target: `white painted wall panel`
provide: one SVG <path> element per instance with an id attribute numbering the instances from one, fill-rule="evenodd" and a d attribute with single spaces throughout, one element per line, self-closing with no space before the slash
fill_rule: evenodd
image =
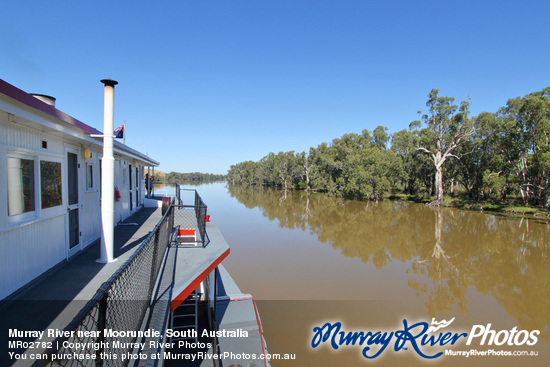
<path id="1" fill-rule="evenodd" d="M 80 229 L 82 234 L 81 239 L 81 244 L 85 247 L 97 240 L 101 235 L 101 222 L 100 189 L 101 184 L 100 179 L 100 168 L 99 151 L 92 150 L 92 158 L 84 160 L 82 163 L 84 167 L 83 173 L 84 175 L 84 189 L 80 196 L 80 200 L 82 205 L 81 214 Z M 89 189 L 87 186 L 87 165 L 91 163 L 93 170 L 93 189 Z"/>
<path id="2" fill-rule="evenodd" d="M 0 299 L 4 298 L 65 259 L 66 254 L 65 245 L 65 233 L 66 213 L 55 217 L 34 222 L 0 234 L 0 267 L 2 271 L 2 277 L 0 277 Z"/>
<path id="3" fill-rule="evenodd" d="M 84 192 L 81 196 L 82 208 L 81 212 L 82 216 L 80 224 L 82 235 L 81 239 L 83 246 L 87 246 L 101 236 L 101 211 L 99 203 L 99 192 Z"/>
<path id="4" fill-rule="evenodd" d="M 32 151 L 38 154 L 51 154 L 60 155 L 64 153 L 63 140 L 57 136 L 51 135 L 14 123 L 9 123 L 8 121 L 7 114 L 2 112 L 0 115 L 0 144 L 4 144 L 10 148 L 8 149 L 22 149 L 28 151 Z M 42 149 L 42 141 L 47 141 L 47 149 Z"/>
<path id="5" fill-rule="evenodd" d="M 41 148 L 41 135 L 37 132 L 25 127 L 21 126 L 17 124 L 12 124 L 12 128 L 8 130 L 8 132 L 6 135 L 6 144 L 15 147 L 31 150 L 37 150 Z"/>

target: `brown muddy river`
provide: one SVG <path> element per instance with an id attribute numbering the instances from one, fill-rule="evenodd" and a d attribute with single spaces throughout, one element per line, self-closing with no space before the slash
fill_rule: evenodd
<path id="1" fill-rule="evenodd" d="M 533 218 L 527 219 L 446 208 L 436 209 L 420 204 L 387 200 L 379 203 L 345 200 L 324 195 L 261 189 L 244 189 L 217 183 L 198 187 L 212 217 L 231 247 L 231 254 L 223 263 L 243 292 L 252 294 L 257 300 L 269 353 L 296 353 L 296 360 L 272 360 L 272 366 L 392 366 L 396 365 L 487 366 L 547 366 L 550 361 L 550 226 L 547 220 Z M 313 349 L 314 328 L 341 323 L 342 331 L 378 334 L 378 338 L 365 339 L 372 344 L 366 354 L 371 356 L 382 348 L 382 333 L 397 332 L 419 322 L 432 326 L 432 318 L 439 322 L 454 319 L 453 323 L 432 334 L 469 335 L 457 338 L 456 344 L 421 345 L 420 338 L 416 339 L 419 352 L 414 350 L 412 340 L 399 348 L 395 333 L 376 359 L 365 358 L 362 354 L 368 343 L 331 347 L 330 338 Z M 477 351 L 469 356 L 445 355 L 449 352 Z M 428 357 L 443 351 L 442 356 L 429 360 L 420 356 L 419 351 Z M 409 330 L 411 335 L 420 333 L 421 326 Z M 539 353 L 535 356 L 504 355 Z"/>

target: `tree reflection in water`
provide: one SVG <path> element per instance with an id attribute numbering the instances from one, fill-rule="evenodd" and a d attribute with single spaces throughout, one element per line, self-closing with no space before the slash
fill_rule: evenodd
<path id="1" fill-rule="evenodd" d="M 429 317 L 435 317 L 456 311 L 467 314 L 467 293 L 469 287 L 474 287 L 483 295 L 491 294 L 510 316 L 516 319 L 523 329 L 540 329 L 542 338 L 550 341 L 550 225 L 545 221 L 534 218 L 528 219 L 464 211 L 448 208 L 431 208 L 421 204 L 387 201 L 377 203 L 339 199 L 321 194 L 300 192 L 287 192 L 261 188 L 243 188 L 229 185 L 229 193 L 248 208 L 259 208 L 265 216 L 272 221 L 276 220 L 281 228 L 302 230 L 316 236 L 320 242 L 329 244 L 347 257 L 358 258 L 365 264 L 371 263 L 379 270 L 395 260 L 412 264 L 408 271 L 408 286 L 415 291 L 419 297 L 424 297 Z"/>

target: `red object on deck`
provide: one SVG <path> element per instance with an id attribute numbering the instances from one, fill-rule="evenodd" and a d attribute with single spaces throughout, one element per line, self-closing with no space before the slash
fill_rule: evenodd
<path id="1" fill-rule="evenodd" d="M 195 229 L 179 229 L 178 231 L 178 235 L 183 236 L 193 236 L 195 235 L 196 231 Z"/>

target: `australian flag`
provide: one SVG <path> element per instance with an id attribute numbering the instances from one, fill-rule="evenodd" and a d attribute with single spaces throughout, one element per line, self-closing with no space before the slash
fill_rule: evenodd
<path id="1" fill-rule="evenodd" d="M 114 134 L 114 138 L 120 139 L 124 137 L 124 125 L 121 126 L 115 129 Z"/>

